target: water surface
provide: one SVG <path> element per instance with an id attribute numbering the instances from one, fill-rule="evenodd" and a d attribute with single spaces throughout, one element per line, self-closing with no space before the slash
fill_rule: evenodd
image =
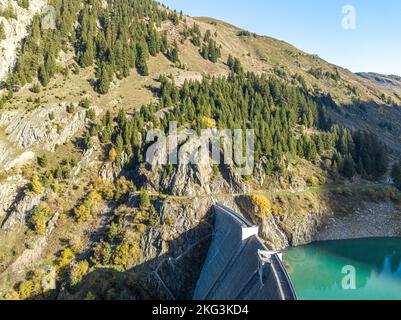
<path id="1" fill-rule="evenodd" d="M 308 245 L 284 250 L 283 259 L 292 280 L 299 299 L 304 300 L 324 300 L 333 299 L 337 300 L 382 299 L 401 300 L 401 238 L 376 238 L 372 239 L 364 239 L 318 242 Z M 352 275 L 355 270 L 355 281 L 352 280 Z"/>

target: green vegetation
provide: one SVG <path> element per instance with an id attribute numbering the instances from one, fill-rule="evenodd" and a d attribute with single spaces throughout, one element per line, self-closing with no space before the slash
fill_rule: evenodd
<path id="1" fill-rule="evenodd" d="M 38 164 L 41 168 L 46 168 L 48 164 L 48 159 L 45 153 L 44 155 L 40 156 L 37 160 Z M 54 120 L 54 117 L 53 118 Z"/>
<path id="2" fill-rule="evenodd" d="M 145 210 L 149 208 L 151 204 L 150 205 L 150 201 L 149 196 L 147 192 L 143 190 L 140 194 L 140 203 L 139 205 L 140 209 Z"/>
<path id="3" fill-rule="evenodd" d="M 29 0 L 17 0 L 17 3 L 20 7 L 25 9 L 28 10 L 30 5 L 29 2 Z"/>
<path id="4" fill-rule="evenodd" d="M 36 175 L 35 174 L 32 178 L 31 185 L 31 191 L 38 195 L 42 193 L 43 191 L 43 186 L 38 176 Z"/>
<path id="5" fill-rule="evenodd" d="M 333 174 L 339 172 L 350 179 L 357 173 L 366 177 L 375 177 L 382 176 L 386 172 L 388 160 L 386 147 L 372 134 L 360 131 L 354 132 L 330 124 L 326 117 L 325 106 L 315 101 L 313 97 L 307 95 L 300 89 L 289 86 L 273 77 L 260 76 L 250 73 L 246 75 L 242 73 L 242 68 L 238 60 L 229 57 L 229 64 L 233 70 L 241 70 L 237 75 L 233 73 L 231 77 L 193 82 L 186 81 L 181 89 L 177 89 L 167 77 L 161 77 L 161 107 L 178 106 L 160 123 L 166 131 L 168 121 L 177 121 L 180 127 L 191 124 L 196 131 L 205 128 L 203 117 L 211 118 L 215 120 L 219 128 L 238 129 L 254 129 L 256 137 L 255 155 L 257 163 L 264 158 L 264 169 L 268 175 L 278 172 L 284 173 L 286 165 L 284 159 L 300 157 L 313 162 L 329 151 L 334 153 L 332 160 L 332 168 Z M 316 133 L 308 134 L 306 129 L 315 129 Z M 297 126 L 301 128 L 299 134 L 294 130 Z"/>
<path id="6" fill-rule="evenodd" d="M 169 19 L 178 24 L 179 17 L 175 14 L 170 14 L 166 11 L 161 9 L 154 1 L 146 0 L 126 1 L 128 0 L 107 1 L 108 5 L 104 6 L 100 0 L 87 1 L 81 6 L 81 0 L 53 0 L 49 2 L 56 10 L 57 15 L 63 18 L 57 19 L 57 30 L 45 30 L 40 27 L 40 14 L 34 17 L 29 35 L 26 42 L 24 42 L 16 72 L 9 78 L 9 85 L 17 84 L 21 85 L 32 82 L 35 78 L 39 79 L 43 86 L 47 86 L 51 78 L 60 71 L 56 63 L 58 53 L 66 42 L 73 42 L 75 50 L 77 63 L 84 68 L 95 64 L 97 68 L 97 90 L 103 94 L 107 93 L 114 76 L 120 79 L 128 76 L 132 68 L 136 67 L 141 75 L 148 75 L 147 61 L 150 55 L 155 55 L 162 51 L 166 53 L 168 45 L 165 36 L 158 33 L 156 28 L 161 22 Z M 11 10 L 0 11 L 1 16 L 14 17 Z M 151 17 L 150 23 L 145 23 L 145 17 Z M 76 17 L 78 17 L 78 26 L 74 26 Z M 96 27 L 100 21 L 100 28 Z"/>
<path id="7" fill-rule="evenodd" d="M 83 108 L 88 109 L 90 108 L 90 103 L 89 99 L 85 98 L 86 99 L 81 100 L 79 104 L 79 106 Z"/>
<path id="8" fill-rule="evenodd" d="M 173 81 L 164 76 L 160 76 L 160 102 L 144 106 L 129 119 L 122 109 L 114 119 L 108 111 L 100 123 L 94 123 L 85 134 L 85 140 L 90 146 L 91 137 L 98 135 L 105 148 L 108 160 L 121 166 L 123 152 L 128 157 L 127 168 L 134 169 L 142 163 L 144 150 L 139 136 L 146 136 L 145 123 L 149 123 L 166 131 L 170 121 L 177 121 L 179 126 L 190 126 L 198 132 L 202 129 L 208 128 L 212 124 L 219 128 L 236 129 L 254 129 L 256 138 L 255 153 L 256 162 L 261 164 L 265 172 L 269 176 L 278 174 L 285 177 L 288 165 L 292 159 L 303 158 L 313 163 L 319 160 L 324 160 L 333 178 L 337 178 L 339 174 L 350 179 L 357 174 L 369 179 L 375 179 L 385 174 L 388 166 L 387 148 L 372 134 L 361 131 L 351 131 L 332 124 L 327 117 L 327 106 L 306 93 L 302 88 L 293 87 L 274 77 L 249 73 L 245 74 L 239 60 L 230 56 L 227 63 L 233 71 L 229 78 L 221 78 L 205 79 L 201 82 L 195 81 L 185 81 L 181 89 L 176 87 Z M 154 115 L 160 109 L 174 107 L 173 111 L 160 120 L 156 119 Z"/>
<path id="9" fill-rule="evenodd" d="M 89 271 L 89 263 L 85 260 L 82 261 L 74 265 L 71 270 L 70 275 L 70 285 L 73 286 L 74 286 L 80 283 L 87 274 Z"/>
<path id="10" fill-rule="evenodd" d="M 256 33 L 252 33 L 248 31 L 244 30 L 242 30 L 238 32 L 237 35 L 241 37 L 249 37 L 251 36 L 255 38 L 257 37 L 257 34 Z"/>
<path id="11" fill-rule="evenodd" d="M 47 224 L 49 220 L 51 217 L 51 210 L 48 204 L 44 202 L 42 202 L 34 211 L 31 217 L 30 222 L 34 231 L 39 235 L 45 235 Z"/>
<path id="12" fill-rule="evenodd" d="M 81 205 L 80 205 L 74 209 L 74 215 L 78 222 L 85 222 L 90 221 L 93 217 L 93 215 L 96 215 L 99 208 L 103 200 L 101 195 L 96 190 L 92 190 L 84 200 Z"/>
<path id="13" fill-rule="evenodd" d="M 67 110 L 67 113 L 73 114 L 76 110 L 75 106 L 71 103 L 72 104 L 67 105 L 66 112 Z"/>
<path id="14" fill-rule="evenodd" d="M 251 199 L 252 204 L 256 207 L 257 211 L 257 215 L 260 219 L 269 218 L 271 215 L 272 205 L 270 201 L 263 195 L 253 195 Z"/>
<path id="15" fill-rule="evenodd" d="M 56 261 L 56 268 L 58 272 L 59 275 L 63 274 L 69 267 L 75 258 L 75 254 L 71 248 L 67 248 L 63 249 L 60 255 Z"/>
<path id="16" fill-rule="evenodd" d="M 41 91 L 41 87 L 39 83 L 34 83 L 34 84 L 31 89 L 32 92 L 35 93 L 40 93 Z"/>
<path id="17" fill-rule="evenodd" d="M 6 39 L 6 35 L 4 22 L 1 22 L 0 25 L 0 40 L 4 40 Z"/>
<path id="18" fill-rule="evenodd" d="M 80 254 L 83 249 L 63 248 L 55 263 L 60 282 L 67 290 L 77 288 L 90 271 L 99 266 L 127 270 L 142 261 L 141 245 L 145 232 L 158 227 L 163 219 L 163 226 L 173 228 L 177 218 L 174 214 L 159 215 L 156 208 L 165 200 L 180 201 L 211 196 L 204 195 L 189 197 L 158 194 L 141 179 L 147 168 L 143 162 L 147 145 L 143 141 L 150 127 L 168 131 L 169 121 L 177 121 L 180 128 L 191 128 L 199 132 L 206 128 L 255 130 L 255 156 L 258 173 L 264 180 L 263 189 L 273 180 L 272 190 L 276 190 L 275 180 L 282 191 L 272 192 L 262 191 L 249 194 L 224 194 L 224 196 L 247 196 L 257 210 L 256 219 L 269 219 L 273 214 L 284 218 L 292 202 L 285 204 L 282 198 L 290 198 L 306 205 L 308 212 L 316 212 L 320 204 L 318 195 L 325 193 L 351 198 L 354 190 L 365 190 L 370 200 L 398 199 L 395 191 L 384 185 L 369 183 L 342 185 L 344 178 L 352 180 L 355 176 L 375 180 L 386 174 L 388 163 L 387 149 L 376 136 L 364 131 L 353 131 L 332 123 L 328 116 L 328 109 L 335 104 L 330 96 L 317 96 L 312 93 L 301 74 L 289 75 L 285 67 L 276 67 L 272 76 L 247 72 L 239 58 L 229 55 L 227 65 L 230 71 L 228 76 L 205 77 L 200 81 L 187 80 L 178 87 L 171 76 L 160 75 L 159 85 L 155 85 L 153 76 L 143 80 L 155 95 L 152 103 L 136 110 L 136 102 L 131 103 L 131 97 L 122 96 L 121 111 L 111 106 L 108 111 L 105 106 L 112 99 L 117 99 L 121 92 L 105 97 L 98 95 L 92 99 L 86 88 L 74 95 L 74 103 L 63 104 L 67 113 L 86 112 L 87 120 L 83 135 L 60 147 L 65 153 L 74 155 L 58 159 L 59 154 L 43 154 L 37 158 L 37 166 L 25 167 L 24 174 L 31 182 L 28 192 L 49 197 L 35 209 L 29 221 L 29 226 L 37 235 L 44 235 L 54 208 L 61 209 L 60 226 L 64 223 L 78 236 L 89 242 L 88 230 L 98 228 L 99 234 L 84 261 Z M 100 94 L 107 94 L 115 82 L 129 76 L 134 67 L 143 76 L 149 75 L 148 59 L 162 53 L 177 67 L 186 68 L 179 59 L 184 46 L 179 47 L 179 39 L 168 41 L 167 33 L 158 31 L 163 21 L 169 20 L 177 26 L 181 17 L 176 13 L 165 10 L 149 0 L 106 0 L 107 6 L 100 0 L 51 0 L 58 14 L 57 30 L 41 30 L 39 17 L 35 17 L 29 36 L 24 43 L 15 74 L 10 77 L 8 85 L 9 94 L 0 100 L 0 109 L 13 95 L 13 88 L 30 82 L 34 98 L 29 97 L 25 100 L 43 109 L 53 87 L 60 88 L 57 77 L 50 89 L 49 83 L 57 73 L 78 75 L 81 71 L 92 80 L 93 73 L 97 80 L 91 83 Z M 183 26 L 181 44 L 188 39 L 197 47 L 196 54 L 215 64 L 221 58 L 222 47 L 216 42 L 217 35 L 208 30 L 203 36 L 198 25 Z M 103 153 L 98 159 L 107 163 L 115 175 L 121 171 L 119 178 L 111 180 L 95 178 L 99 168 L 83 164 L 80 173 L 71 178 L 84 149 L 98 148 L 98 140 Z M 36 280 L 29 278 L 16 289 L 23 299 L 39 293 Z M 73 48 L 77 60 L 66 68 L 57 66 L 56 61 L 61 48 L 66 52 Z M 308 72 L 317 79 L 339 81 L 340 77 L 337 69 L 332 73 L 319 68 L 312 69 Z M 160 190 L 177 169 L 171 164 L 160 169 Z M 395 163 L 392 172 L 395 185 L 401 189 L 401 164 Z M 46 125 L 65 125 L 56 123 L 56 114 L 50 111 Z M 295 193 L 289 186 L 305 186 L 299 177 L 303 178 L 309 188 Z M 167 230 L 163 236 L 162 246 L 168 246 L 170 235 Z M 217 181 L 222 167 L 214 164 L 213 173 Z M 227 70 L 222 63 L 215 65 L 203 62 L 208 67 Z M 96 118 L 95 104 L 104 112 L 101 119 Z M 246 37 L 257 36 L 241 30 L 237 36 Z M 391 123 L 383 123 L 379 125 L 389 131 L 393 130 Z M 310 175 L 297 173 L 305 167 L 311 170 Z M 245 177 L 244 183 L 254 184 L 252 177 Z M 98 293 L 88 292 L 87 298 L 98 297 Z M 20 0 L 22 6 L 29 2 Z"/>
<path id="19" fill-rule="evenodd" d="M 131 265 L 138 261 L 140 257 L 140 248 L 138 243 L 123 242 L 123 243 L 119 245 L 113 255 L 113 261 L 115 265 L 120 266 L 126 269 Z"/>
<path id="20" fill-rule="evenodd" d="M 15 10 L 14 9 L 10 3 L 8 6 L 0 8 L 0 16 L 5 18 L 8 19 L 17 19 L 17 15 Z"/>
<path id="21" fill-rule="evenodd" d="M 209 60 L 214 63 L 218 62 L 217 61 L 221 56 L 221 48 L 212 37 L 210 30 L 208 30 L 205 34 L 204 38 L 204 42 L 200 51 L 201 54 L 204 59 Z"/>

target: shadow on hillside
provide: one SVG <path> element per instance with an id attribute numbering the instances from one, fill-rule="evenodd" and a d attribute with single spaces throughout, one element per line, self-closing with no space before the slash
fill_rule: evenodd
<path id="1" fill-rule="evenodd" d="M 71 300 L 82 300 L 86 299 L 111 300 L 191 300 L 209 248 L 212 237 L 212 229 L 213 217 L 211 209 L 202 222 L 196 227 L 182 234 L 176 239 L 167 242 L 168 251 L 162 254 L 156 253 L 158 257 L 142 263 L 128 270 L 122 272 L 112 268 L 99 268 L 89 273 L 80 284 L 72 287 L 65 285 L 58 291 L 49 292 L 45 295 L 39 295 L 31 299 L 36 300 L 48 299 Z M 155 239 L 153 245 L 161 251 L 162 239 Z M 147 251 L 147 244 L 143 250 Z"/>
<path id="2" fill-rule="evenodd" d="M 387 146 L 390 152 L 401 153 L 401 106 L 395 105 L 390 105 L 383 103 L 378 103 L 374 101 L 357 101 L 352 104 L 346 105 L 339 105 L 334 102 L 330 96 L 323 96 L 316 99 L 319 105 L 327 107 L 328 114 L 326 114 L 324 125 L 339 124 L 351 130 L 363 130 L 371 133 L 377 136 L 379 140 Z"/>

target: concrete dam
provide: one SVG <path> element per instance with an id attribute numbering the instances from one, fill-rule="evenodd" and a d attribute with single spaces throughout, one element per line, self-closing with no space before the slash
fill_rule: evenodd
<path id="1" fill-rule="evenodd" d="M 296 300 L 296 294 L 288 274 L 278 253 L 268 251 L 258 236 L 258 227 L 253 225 L 239 214 L 222 205 L 214 205 L 214 228 L 213 239 L 211 244 L 193 296 L 193 300 Z"/>

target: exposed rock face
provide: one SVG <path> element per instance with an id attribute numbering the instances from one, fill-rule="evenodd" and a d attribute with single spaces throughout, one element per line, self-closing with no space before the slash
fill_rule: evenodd
<path id="1" fill-rule="evenodd" d="M 38 108 L 32 111 L 21 109 L 8 110 L 0 113 L 0 169 L 7 171 L 17 166 L 20 166 L 29 162 L 35 158 L 35 154 L 33 150 L 37 148 L 47 151 L 54 152 L 57 145 L 61 145 L 69 141 L 74 137 L 76 133 L 84 128 L 86 124 L 86 109 L 79 108 L 73 115 L 66 113 L 66 103 L 56 104 L 42 108 Z M 55 118 L 50 121 L 49 114 L 54 114 Z M 97 107 L 93 108 L 97 111 Z"/>
<path id="2" fill-rule="evenodd" d="M 3 126 L 10 142 L 19 148 L 24 150 L 40 144 L 43 150 L 50 151 L 54 151 L 56 146 L 64 143 L 72 138 L 76 132 L 83 128 L 85 124 L 86 114 L 86 110 L 80 109 L 70 116 L 66 111 L 67 103 L 61 103 L 57 105 L 48 106 L 30 111 L 20 109 L 7 111 L 0 114 L 0 126 Z M 50 121 L 49 115 L 54 112 L 55 119 Z"/>
<path id="3" fill-rule="evenodd" d="M 203 195 L 244 193 L 250 190 L 243 182 L 241 177 L 233 166 L 225 165 L 220 165 L 220 170 L 221 174 L 215 174 L 213 167 L 213 162 L 212 155 L 209 149 L 210 143 L 214 137 L 212 133 L 208 135 L 202 135 L 202 137 L 192 136 L 185 130 L 177 135 L 177 143 L 181 146 L 177 152 L 177 159 L 178 165 L 175 165 L 174 170 L 166 177 L 160 175 L 159 169 L 171 156 L 168 151 L 168 142 L 163 140 L 158 142 L 151 157 L 147 156 L 151 170 L 143 170 L 142 174 L 146 180 L 149 187 L 153 188 L 157 191 L 180 196 L 192 196 Z"/>
<path id="4" fill-rule="evenodd" d="M 103 164 L 99 171 L 99 177 L 103 179 L 113 180 L 118 178 L 121 173 L 122 169 L 127 162 L 128 158 L 125 152 L 123 152 L 121 158 L 121 165 L 117 165 L 116 163 L 107 162 Z"/>
<path id="5" fill-rule="evenodd" d="M 294 220 L 292 214 L 284 218 L 277 217 L 273 211 L 271 217 L 261 219 L 261 218 L 257 216 L 257 210 L 253 204 L 249 197 L 239 197 L 235 200 L 240 208 L 242 214 L 260 228 L 260 235 L 270 249 L 277 251 L 284 249 L 289 246 L 297 246 L 307 244 L 313 241 L 318 230 L 325 222 L 331 213 L 325 207 L 315 212 L 310 212 Z"/>
<path id="6" fill-rule="evenodd" d="M 386 202 L 382 203 L 370 203 L 366 204 L 366 208 L 358 209 L 351 213 L 346 215 L 335 215 L 324 228 L 321 228 L 315 237 L 314 241 L 337 240 L 376 237 L 399 237 L 401 234 L 401 214 L 395 204 L 390 202 Z"/>
<path id="7" fill-rule="evenodd" d="M 16 202 L 14 206 L 10 210 L 9 215 L 6 220 L 3 224 L 1 229 L 8 230 L 13 230 L 18 228 L 24 225 L 29 217 L 32 213 L 35 208 L 39 205 L 41 201 L 43 196 L 39 195 L 30 194 L 25 196 L 21 200 Z"/>
<path id="8" fill-rule="evenodd" d="M 313 242 L 315 236 L 319 229 L 325 222 L 327 218 L 331 213 L 327 211 L 324 210 L 320 211 L 307 213 L 309 214 L 300 222 L 295 222 L 289 219 L 283 224 L 283 228 L 285 231 L 285 233 L 289 235 L 289 241 L 292 246 L 298 246 L 307 244 Z"/>
<path id="9" fill-rule="evenodd" d="M 85 151 L 82 156 L 78 163 L 77 167 L 73 168 L 71 174 L 72 177 L 71 180 L 74 184 L 75 183 L 79 182 L 79 174 L 84 170 L 88 168 L 96 168 L 99 166 L 100 160 L 99 162 L 100 154 L 101 156 L 103 150 L 99 143 L 98 139 L 95 138 L 92 140 L 93 146 L 91 149 Z"/>
<path id="10" fill-rule="evenodd" d="M 11 177 L 6 180 L 0 183 L 0 219 L 5 216 L 7 212 L 12 205 L 16 199 L 23 186 L 24 186 L 26 182 L 20 177 Z"/>
<path id="11" fill-rule="evenodd" d="M 23 275 L 25 271 L 25 267 L 32 264 L 36 263 L 40 258 L 47 245 L 48 238 L 51 234 L 56 226 L 60 215 L 59 212 L 56 212 L 51 219 L 48 224 L 45 235 L 41 236 L 36 236 L 30 244 L 30 248 L 25 249 L 23 253 L 11 264 L 3 274 L 12 273 L 22 274 Z M 51 287 L 48 289 L 55 289 L 55 270 L 51 267 L 47 267 L 49 273 L 42 281 L 42 286 Z M 49 281 L 51 283 L 45 283 Z"/>
<path id="12" fill-rule="evenodd" d="M 17 5 L 17 1 L 13 0 L 0 0 L 0 7 L 6 8 L 10 5 L 14 8 L 17 15 L 17 19 L 0 17 L 0 22 L 4 23 L 7 38 L 4 40 L 0 40 L 0 80 L 4 79 L 9 71 L 14 67 L 17 57 L 17 51 L 21 44 L 21 42 L 28 34 L 27 28 L 30 26 L 33 16 L 41 11 L 47 5 L 47 0 L 39 0 L 29 1 L 30 5 L 28 10 L 22 8 Z"/>
<path id="13" fill-rule="evenodd" d="M 401 86 L 401 77 L 396 75 L 385 75 L 369 72 L 371 73 L 357 73 L 357 75 L 363 78 L 377 83 L 381 85 L 393 88 L 400 88 Z"/>
<path id="14" fill-rule="evenodd" d="M 3 162 L 3 167 L 5 171 L 8 171 L 15 167 L 19 167 L 30 162 L 30 161 L 34 160 L 35 156 L 35 153 L 31 151 L 27 151 L 22 153 L 18 155 L 13 159 L 10 155 L 10 153 L 6 151 L 4 154 L 4 160 L 5 161 L 0 161 L 0 165 Z"/>

